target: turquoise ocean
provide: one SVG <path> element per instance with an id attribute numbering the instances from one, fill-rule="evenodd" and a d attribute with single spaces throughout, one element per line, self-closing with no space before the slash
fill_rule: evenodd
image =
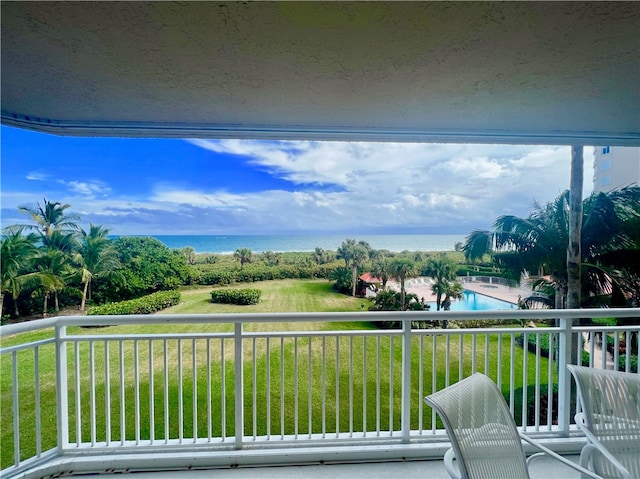
<path id="1" fill-rule="evenodd" d="M 337 250 L 348 237 L 359 241 L 366 241 L 373 249 L 385 249 L 393 252 L 408 251 L 453 251 L 457 242 L 464 242 L 466 235 L 362 235 L 148 235 L 157 239 L 170 248 L 175 249 L 186 247 L 193 247 L 197 253 L 207 253 L 230 254 L 239 248 L 247 248 L 256 254 L 267 251 L 282 252 L 307 252 L 312 251 L 317 247 L 327 250 Z"/>

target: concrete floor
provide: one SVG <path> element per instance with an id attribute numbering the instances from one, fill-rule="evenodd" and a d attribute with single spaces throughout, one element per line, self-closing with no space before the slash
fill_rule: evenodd
<path id="1" fill-rule="evenodd" d="M 449 477 L 445 469 L 443 461 L 432 460 L 428 461 L 415 461 L 345 464 L 336 464 L 292 466 L 250 467 L 231 469 L 217 469 L 182 471 L 147 472 L 124 474 L 110 474 L 79 476 L 73 476 L 97 479 L 156 479 L 164 478 L 179 479 L 290 479 L 362 479 L 385 478 L 418 479 L 445 479 Z M 533 462 L 530 469 L 531 479 L 577 479 L 581 476 L 575 471 L 552 459 L 542 458 Z M 580 456 L 564 456 L 577 464 Z"/>

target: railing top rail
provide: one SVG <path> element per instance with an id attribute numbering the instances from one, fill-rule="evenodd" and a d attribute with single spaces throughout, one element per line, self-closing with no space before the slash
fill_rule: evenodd
<path id="1" fill-rule="evenodd" d="M 56 317 L 9 325 L 0 326 L 0 335 L 5 336 L 52 327 L 69 326 L 91 326 L 149 324 L 156 325 L 182 323 L 200 324 L 211 323 L 259 323 L 282 322 L 359 322 L 382 321 L 398 321 L 402 322 L 444 320 L 451 321 L 462 320 L 554 319 L 559 318 L 572 319 L 588 317 L 593 318 L 603 318 L 610 317 L 625 318 L 640 317 L 640 308 L 607 308 L 609 309 L 517 310 L 468 311 L 422 311 L 346 312 L 333 313 L 329 312 L 313 313 L 201 314 L 186 314 L 169 315 L 165 314 L 147 315 L 79 316 Z"/>

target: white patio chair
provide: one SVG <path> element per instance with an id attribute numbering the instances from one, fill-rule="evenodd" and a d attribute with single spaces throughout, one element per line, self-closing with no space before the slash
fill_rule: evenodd
<path id="1" fill-rule="evenodd" d="M 476 373 L 453 385 L 424 398 L 425 402 L 436 410 L 441 418 L 450 439 L 452 448 L 447 451 L 444 458 L 445 466 L 450 476 L 455 479 L 530 479 L 528 465 L 535 458 L 547 454 L 588 476 L 597 478 L 600 477 L 562 457 L 518 432 L 512 415 L 501 393 L 493 381 L 482 373 Z M 522 443 L 522 439 L 544 452 L 531 455 L 527 460 Z"/>
<path id="2" fill-rule="evenodd" d="M 577 426 L 586 434 L 587 444 L 581 452 L 580 464 L 606 478 L 640 479 L 640 374 L 635 374 L 570 365 L 568 369 L 576 380 L 582 412 L 578 412 L 575 417 Z"/>

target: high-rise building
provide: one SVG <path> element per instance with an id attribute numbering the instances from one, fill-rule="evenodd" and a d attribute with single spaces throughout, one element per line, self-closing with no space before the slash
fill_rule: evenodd
<path id="1" fill-rule="evenodd" d="M 640 185 L 640 147 L 625 147 L 599 146 L 594 148 L 593 176 L 594 192 L 608 192 L 622 187 L 634 185 Z"/>

